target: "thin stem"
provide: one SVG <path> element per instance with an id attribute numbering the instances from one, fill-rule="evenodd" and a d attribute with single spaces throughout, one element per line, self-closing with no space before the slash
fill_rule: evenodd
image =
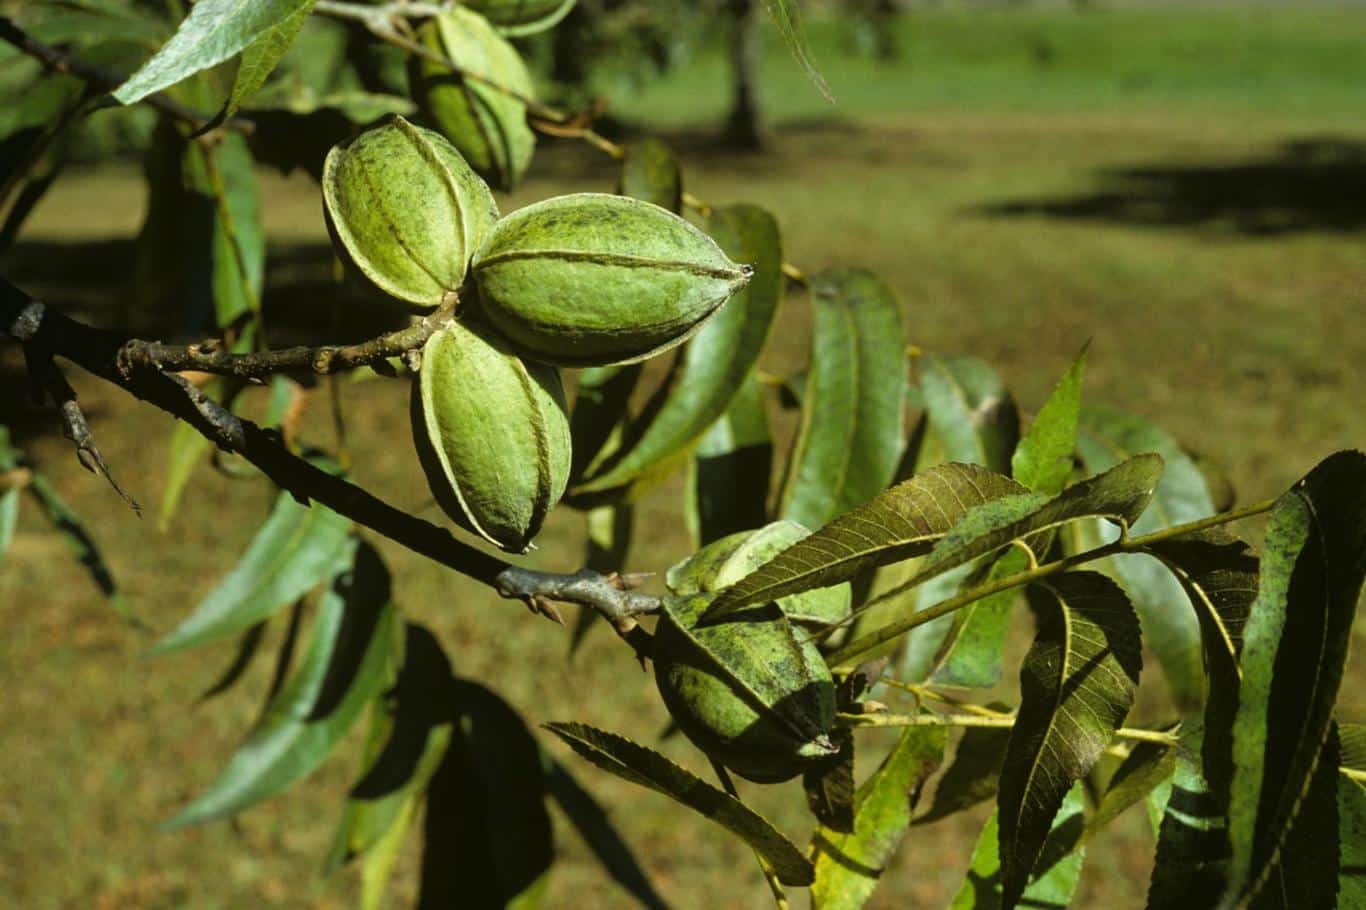
<path id="1" fill-rule="evenodd" d="M 849 727 L 886 727 L 931 726 L 991 728 L 1012 728 L 1017 720 L 1014 716 L 985 716 L 978 714 L 924 714 L 914 715 L 880 714 L 863 715 L 842 713 L 837 715 L 837 722 Z M 1179 738 L 1176 734 L 1139 728 L 1119 728 L 1114 733 L 1115 738 L 1154 743 L 1172 748 L 1178 744 Z"/>
<path id="2" fill-rule="evenodd" d="M 898 621 L 889 624 L 845 645 L 829 656 L 828 661 L 832 668 L 849 666 L 869 651 L 919 626 L 952 613 L 985 597 L 1060 573 L 1076 566 L 1118 554 L 1140 552 L 1154 544 L 1202 530 L 1244 519 L 1270 511 L 1276 500 L 1266 500 L 1234 510 L 1136 537 L 1128 537 L 969 589 Z M 914 586 L 908 583 L 867 602 L 862 611 Z M 917 584 L 926 579 L 916 579 Z"/>

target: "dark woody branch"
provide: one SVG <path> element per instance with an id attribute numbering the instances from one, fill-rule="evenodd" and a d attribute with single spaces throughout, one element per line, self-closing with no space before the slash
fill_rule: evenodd
<path id="1" fill-rule="evenodd" d="M 121 353 L 140 342 L 80 323 L 28 297 L 0 278 L 0 332 L 23 345 L 29 363 L 43 363 L 57 355 L 182 420 L 223 449 L 240 455 L 301 502 L 315 501 L 408 548 L 497 590 L 502 596 L 523 601 L 530 609 L 554 619 L 558 615 L 551 603 L 556 600 L 586 605 L 601 614 L 639 651 L 643 634 L 632 617 L 659 610 L 659 599 L 630 591 L 631 580 L 585 570 L 568 575 L 536 571 L 514 566 L 455 538 L 450 531 L 396 508 L 358 486 L 325 471 L 291 452 L 275 433 L 231 413 L 184 378 L 155 369 L 124 370 L 120 366 Z"/>

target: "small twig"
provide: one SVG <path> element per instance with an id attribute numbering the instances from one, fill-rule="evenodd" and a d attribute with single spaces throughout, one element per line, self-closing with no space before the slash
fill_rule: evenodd
<path id="1" fill-rule="evenodd" d="M 837 722 L 848 727 L 885 727 L 930 726 L 995 728 L 1012 728 L 1016 720 L 1015 716 L 985 716 L 978 714 L 965 714 L 959 715 L 937 714 L 901 715 L 893 714 L 872 714 L 868 715 L 841 713 L 837 715 Z M 1113 733 L 1116 738 L 1154 743 L 1172 748 L 1178 744 L 1180 738 L 1175 733 L 1137 728 L 1119 728 Z"/>
<path id="2" fill-rule="evenodd" d="M 325 375 L 371 365 L 418 350 L 440 328 L 453 320 L 458 298 L 452 292 L 438 309 L 410 326 L 354 345 L 310 347 L 304 346 L 245 354 L 233 353 L 220 341 L 209 341 L 187 346 L 166 345 L 159 342 L 133 339 L 124 343 L 117 354 L 117 367 L 123 377 L 130 378 L 139 372 L 180 372 L 190 370 L 257 380 L 282 372 L 309 372 Z"/>
<path id="3" fill-rule="evenodd" d="M 522 600 L 532 610 L 562 622 L 551 601 L 559 601 L 580 604 L 592 608 L 611 624 L 623 638 L 630 640 L 637 627 L 635 617 L 660 612 L 661 598 L 634 592 L 632 588 L 639 582 L 639 576 L 605 575 L 588 568 L 571 574 L 548 573 L 509 565 L 495 578 L 494 585 L 502 596 Z"/>
<path id="4" fill-rule="evenodd" d="M 8 17 L 0 16 L 0 39 L 43 64 L 47 69 L 81 79 L 102 91 L 113 89 L 127 80 L 125 75 L 78 59 L 33 38 Z M 163 93 L 157 93 L 144 98 L 141 102 L 173 118 L 190 124 L 197 129 L 213 122 L 214 117 L 180 104 Z M 233 116 L 221 124 L 220 128 L 248 134 L 254 131 L 255 125 L 250 120 Z"/>
<path id="5" fill-rule="evenodd" d="M 58 406 L 62 421 L 63 436 L 75 446 L 79 462 L 87 471 L 102 476 L 131 509 L 140 517 L 143 511 L 138 502 L 129 495 L 114 478 L 107 463 L 95 442 L 86 418 L 78 402 L 76 393 L 55 363 L 49 357 L 41 366 L 42 375 L 39 379 L 53 402 Z"/>

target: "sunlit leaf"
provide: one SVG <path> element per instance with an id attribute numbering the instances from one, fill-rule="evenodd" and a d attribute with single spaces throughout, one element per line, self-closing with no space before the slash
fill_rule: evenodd
<path id="1" fill-rule="evenodd" d="M 788 464 L 780 516 L 815 529 L 845 512 L 868 502 L 893 481 L 904 444 L 907 389 L 904 331 L 899 303 L 890 288 L 877 275 L 858 269 L 830 269 L 811 278 L 813 319 L 811 360 L 803 400 L 802 421 Z"/>
<path id="2" fill-rule="evenodd" d="M 1012 731 L 1003 768 L 998 799 L 1003 907 L 1013 907 L 1024 891 L 1060 806 L 1072 785 L 1088 773 L 1122 723 L 1132 705 L 1142 661 L 1139 621 L 1123 591 L 1106 577 L 1092 571 L 1061 574 L 1029 587 L 1028 594 L 1038 625 L 1037 636 L 1021 668 L 1021 702 Z"/>
<path id="3" fill-rule="evenodd" d="M 662 755 L 619 736 L 581 724 L 553 723 L 546 727 L 562 739 L 581 756 L 600 768 L 629 781 L 661 793 L 723 826 L 744 840 L 772 865 L 783 885 L 802 886 L 813 883 L 814 870 L 810 862 L 795 845 L 766 821 L 735 798 L 707 783 Z"/>
<path id="4" fill-rule="evenodd" d="M 922 786 L 942 761 L 946 738 L 943 727 L 909 726 L 903 730 L 895 746 L 880 766 L 859 788 L 855 797 L 853 832 L 843 833 L 819 827 L 813 835 L 812 852 L 815 863 L 815 881 L 811 888 L 813 909 L 818 910 L 856 910 L 864 905 L 876 886 L 881 874 L 893 856 L 910 822 Z"/>
<path id="5" fill-rule="evenodd" d="M 658 400 L 645 408 L 646 423 L 628 428 L 623 450 L 607 461 L 602 468 L 577 485 L 576 493 L 594 493 L 620 487 L 671 462 L 688 456 L 708 430 L 725 412 L 756 364 L 780 306 L 784 282 L 781 244 L 776 219 L 767 211 L 747 204 L 714 209 L 705 221 L 707 231 L 731 259 L 753 266 L 754 273 L 746 287 L 725 304 L 684 347 L 669 382 L 656 393 Z"/>
<path id="6" fill-rule="evenodd" d="M 184 649 L 242 631 L 297 600 L 314 587 L 341 571 L 350 561 L 349 520 L 320 504 L 300 505 L 289 493 L 281 493 L 269 518 L 259 530 L 239 563 L 181 624 L 153 647 L 150 653 L 157 654 Z"/>
<path id="7" fill-rule="evenodd" d="M 976 466 L 955 464 L 940 466 L 886 490 L 864 505 L 847 512 L 778 555 L 758 571 L 730 588 L 714 602 L 706 618 L 718 617 L 755 603 L 764 603 L 785 595 L 850 580 L 865 570 L 926 553 L 973 508 L 1023 489 L 1013 481 Z"/>
<path id="8" fill-rule="evenodd" d="M 223 122 L 234 114 L 264 83 L 290 48 L 312 10 L 315 0 L 302 0 L 289 4 L 295 8 L 276 24 L 253 40 L 244 50 L 227 100 L 222 110 L 214 119 L 215 123 Z"/>
<path id="9" fill-rule="evenodd" d="M 1015 403 L 997 375 L 986 363 L 974 357 L 927 354 L 920 359 L 918 373 L 931 431 L 943 446 L 946 460 L 979 464 L 1001 474 L 1010 474 L 1011 456 L 1019 440 L 1019 414 Z"/>
<path id="10" fill-rule="evenodd" d="M 1052 496 L 1062 491 L 1072 471 L 1074 453 L 1076 449 L 1081 398 L 1081 387 L 1086 355 L 1084 350 L 1056 386 L 1033 420 L 1011 457 L 1012 476 L 1032 491 Z"/>
<path id="11" fill-rule="evenodd" d="M 1074 846 L 1075 832 L 1082 828 L 1084 801 L 1080 785 L 1075 785 L 1067 792 L 1050 831 L 1044 853 L 1047 861 L 1041 862 L 1036 875 L 1024 890 L 1019 902 L 1026 907 L 1062 908 L 1068 906 L 1079 882 L 1084 856 L 1082 849 Z M 1012 905 L 1005 903 L 999 845 L 999 816 L 994 812 L 988 820 L 977 842 L 966 878 L 950 905 L 950 910 L 999 910 Z"/>
<path id="12" fill-rule="evenodd" d="M 950 686 L 988 688 L 1000 682 L 1003 671 L 1003 654 L 1011 614 L 1020 596 L 1019 589 L 1007 589 L 977 601 L 948 618 L 951 626 L 936 655 L 930 681 L 936 684 Z M 1029 569 L 1028 556 L 1019 549 L 1011 549 L 1001 554 L 990 566 L 980 583 L 987 584 Z M 921 595 L 921 603 L 928 606 L 935 602 Z M 971 584 L 976 580 L 970 577 L 964 584 Z M 930 622 L 916 632 L 929 629 Z"/>
<path id="13" fill-rule="evenodd" d="M 1229 894 L 1248 901 L 1268 887 L 1289 855 L 1300 851 L 1303 840 L 1288 848 L 1288 838 L 1310 785 L 1328 732 L 1343 673 L 1366 566 L 1366 454 L 1344 451 L 1326 459 L 1278 500 L 1271 514 L 1262 560 L 1259 592 L 1243 630 L 1242 685 L 1233 732 L 1233 765 L 1229 820 L 1232 855 Z"/>
<path id="14" fill-rule="evenodd" d="M 311 6 L 310 0 L 257 0 L 251 3 L 240 0 L 202 0 L 195 4 L 170 40 L 129 79 L 112 94 L 121 104 L 132 104 L 151 94 L 166 88 L 198 72 L 217 65 L 281 28 L 302 9 Z"/>
<path id="15" fill-rule="evenodd" d="M 242 745 L 237 749 L 215 783 L 166 825 L 174 828 L 226 817 L 287 788 L 317 768 L 384 684 L 397 622 L 390 602 L 389 577 L 377 553 L 367 545 L 356 547 L 354 564 L 342 571 L 322 599 L 313 626 L 311 641 L 298 669 L 274 699 Z"/>

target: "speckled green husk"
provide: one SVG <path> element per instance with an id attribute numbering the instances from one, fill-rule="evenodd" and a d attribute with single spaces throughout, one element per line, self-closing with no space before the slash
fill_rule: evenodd
<path id="1" fill-rule="evenodd" d="M 565 400 L 558 371 L 548 366 L 523 362 L 489 329 L 461 321 L 439 330 L 424 345 L 420 377 L 412 392 L 414 439 L 433 495 L 454 520 L 509 552 L 525 553 L 548 512 L 563 495 L 569 473 L 571 446 Z"/>
<path id="2" fill-rule="evenodd" d="M 762 784 L 788 780 L 809 765 L 838 751 L 829 736 L 834 720 L 834 691 L 831 675 L 817 648 L 803 632 L 795 630 L 775 604 L 744 610 L 720 622 L 700 628 L 695 624 L 712 598 L 704 595 L 667 600 L 655 634 L 654 651 L 656 683 L 668 709 L 686 736 L 711 757 L 743 777 Z"/>
<path id="3" fill-rule="evenodd" d="M 465 0 L 464 5 L 484 16 L 503 34 L 510 37 L 519 37 L 534 34 L 551 28 L 565 17 L 574 7 L 576 0 Z"/>
<path id="4" fill-rule="evenodd" d="M 680 344 L 700 328 L 704 320 L 747 283 L 751 269 L 733 263 L 708 236 L 683 219 L 655 205 L 622 196 L 586 193 L 557 197 L 521 209 L 498 221 L 472 265 L 484 314 L 493 325 L 529 357 L 564 366 L 592 366 L 641 360 Z"/>
<path id="5" fill-rule="evenodd" d="M 812 533 L 799 523 L 781 519 L 755 531 L 738 532 L 711 543 L 669 570 L 666 577 L 670 590 L 679 595 L 719 591 L 739 581 L 771 560 L 779 553 Z M 805 626 L 822 627 L 842 621 L 851 614 L 852 592 L 850 584 L 846 582 L 835 586 L 811 590 L 783 597 L 776 602 L 789 619 Z"/>
<path id="6" fill-rule="evenodd" d="M 465 73 L 484 78 L 466 78 L 437 61 L 414 56 L 410 74 L 412 95 L 436 127 L 462 153 L 476 171 L 501 190 L 513 189 L 530 163 L 536 138 L 527 123 L 525 102 L 491 86 L 490 82 L 526 98 L 534 97 L 534 84 L 518 52 L 479 14 L 457 6 L 446 13 L 428 20 L 417 31 L 422 45 L 457 62 Z"/>
<path id="7" fill-rule="evenodd" d="M 469 261 L 500 214 L 489 188 L 442 135 L 397 118 L 334 147 L 326 158 L 322 178 L 323 199 L 328 226 L 340 256 L 385 294 L 413 305 L 431 307 L 440 304 L 446 292 L 458 289 L 466 277 Z"/>

